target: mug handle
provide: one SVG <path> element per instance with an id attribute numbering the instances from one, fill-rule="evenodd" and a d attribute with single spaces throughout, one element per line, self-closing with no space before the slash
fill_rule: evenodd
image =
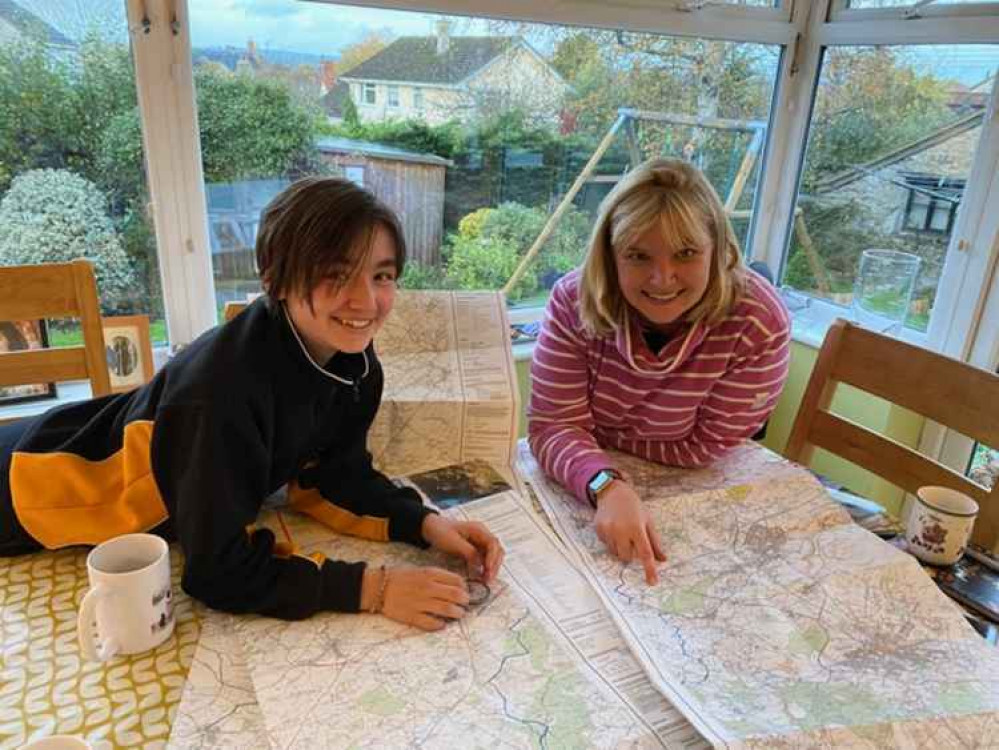
<path id="1" fill-rule="evenodd" d="M 118 652 L 118 645 L 112 638 L 98 643 L 98 635 L 96 631 L 96 622 L 97 608 L 101 600 L 112 595 L 109 589 L 103 583 L 99 583 L 88 591 L 83 600 L 78 615 L 78 636 L 79 644 L 85 658 L 91 661 L 108 661 Z"/>

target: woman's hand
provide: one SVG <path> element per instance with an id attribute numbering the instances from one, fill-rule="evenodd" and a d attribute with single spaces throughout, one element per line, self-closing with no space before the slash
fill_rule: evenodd
<path id="1" fill-rule="evenodd" d="M 466 614 L 469 599 L 464 579 L 455 573 L 434 567 L 397 567 L 380 569 L 367 567 L 362 580 L 361 609 L 369 612 L 375 606 L 384 575 L 384 593 L 379 612 L 390 619 L 428 631 L 440 630 L 449 621 L 460 619 Z"/>
<path id="2" fill-rule="evenodd" d="M 665 561 L 666 557 L 648 512 L 638 495 L 630 485 L 622 480 L 615 480 L 610 487 L 599 495 L 597 511 L 594 520 L 597 535 L 611 554 L 627 564 L 636 559 L 643 565 L 647 583 L 651 585 L 658 582 L 656 563 Z"/>
<path id="3" fill-rule="evenodd" d="M 482 523 L 473 521 L 454 521 L 438 514 L 430 514 L 425 517 L 421 530 L 424 540 L 434 548 L 444 552 L 462 557 L 466 561 L 470 578 L 480 578 L 487 584 L 494 580 L 502 564 L 505 553 L 499 541 Z"/>

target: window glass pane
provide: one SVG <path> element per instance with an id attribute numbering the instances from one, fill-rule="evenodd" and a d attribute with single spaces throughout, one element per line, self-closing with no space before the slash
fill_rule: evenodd
<path id="1" fill-rule="evenodd" d="M 275 0 L 235 4 L 219 1 L 190 3 L 196 82 L 211 222 L 226 224 L 230 217 L 257 214 L 263 205 L 231 187 L 247 182 L 276 191 L 292 180 L 311 172 L 352 176 L 354 168 L 364 167 L 364 184 L 400 213 L 411 253 L 404 286 L 496 290 L 504 285 L 624 109 L 635 109 L 587 177 L 552 235 L 509 298 L 518 305 L 541 305 L 555 280 L 581 262 L 598 203 L 635 161 L 661 155 L 689 159 L 703 169 L 729 207 L 741 242 L 747 237 L 781 48 L 616 31 L 529 24 Z M 252 256 L 253 237 L 243 236 L 212 248 L 219 306 L 258 288 L 251 261 L 238 262 L 230 255 Z M 250 41 L 271 38 L 275 14 L 284 18 L 280 47 Z M 213 197 L 219 184 L 232 188 L 227 196 L 225 205 Z"/>
<path id="2" fill-rule="evenodd" d="M 781 282 L 788 287 L 844 305 L 860 320 L 891 330 L 898 323 L 883 316 L 898 308 L 909 328 L 927 329 L 956 213 L 973 160 L 999 57 L 999 45 L 964 46 L 835 47 L 825 51 L 795 217 Z M 861 254 L 870 248 L 918 257 L 919 261 L 908 304 L 892 297 L 908 294 L 904 278 L 859 277 Z"/>
<path id="3" fill-rule="evenodd" d="M 999 481 L 999 450 L 978 443 L 974 452 L 968 474 L 975 481 L 990 489 Z"/>
<path id="4" fill-rule="evenodd" d="M 75 0 L 19 0 L 0 5 L 0 264 L 9 265 L 65 261 L 85 257 L 94 262 L 103 316 L 148 314 L 153 344 L 167 343 L 154 230 L 145 173 L 136 89 L 123 2 L 82 3 Z M 47 336 L 52 345 L 73 345 L 83 342 L 78 323 L 51 321 Z M 8 345 L 11 338 L 2 336 L 0 347 Z"/>

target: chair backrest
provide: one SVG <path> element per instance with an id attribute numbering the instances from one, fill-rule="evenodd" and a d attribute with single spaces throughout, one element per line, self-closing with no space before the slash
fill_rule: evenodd
<path id="1" fill-rule="evenodd" d="M 0 353 L 0 387 L 88 379 L 94 397 L 112 393 L 104 345 L 97 288 L 91 263 L 82 259 L 67 263 L 0 267 L 0 321 L 39 320 L 53 318 L 76 318 L 80 320 L 84 342 L 83 346 L 4 352 Z"/>
<path id="2" fill-rule="evenodd" d="M 225 303 L 223 314 L 224 322 L 228 322 L 234 318 L 239 314 L 247 307 L 249 303 L 231 301 Z"/>
<path id="3" fill-rule="evenodd" d="M 999 538 L 999 480 L 991 490 L 910 448 L 828 411 L 838 383 L 846 383 L 917 413 L 991 447 L 999 447 L 999 375 L 886 336 L 877 334 L 838 319 L 827 333 L 784 451 L 787 458 L 807 465 L 815 447 L 823 448 L 877 475 L 910 493 L 925 485 L 947 486 L 975 498 L 981 508 L 971 539 L 991 549 Z"/>

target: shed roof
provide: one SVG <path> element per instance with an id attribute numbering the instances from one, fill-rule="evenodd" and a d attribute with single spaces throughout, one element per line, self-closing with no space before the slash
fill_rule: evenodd
<path id="1" fill-rule="evenodd" d="M 361 155 L 370 158 L 393 161 L 411 162 L 444 167 L 453 166 L 453 162 L 449 160 L 433 154 L 414 152 L 378 143 L 339 137 L 322 137 L 315 142 L 319 151 L 326 153 L 345 153 Z"/>

